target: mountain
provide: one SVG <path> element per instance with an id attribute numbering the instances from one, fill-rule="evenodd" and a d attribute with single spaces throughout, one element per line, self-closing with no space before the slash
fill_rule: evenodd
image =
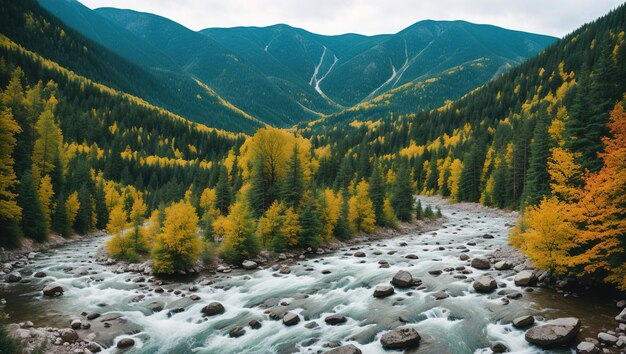
<path id="1" fill-rule="evenodd" d="M 299 78 L 299 83 L 315 87 L 321 96 L 327 97 L 336 104 L 347 107 L 372 99 L 388 90 L 410 83 L 414 84 L 438 77 L 461 67 L 480 68 L 478 76 L 472 75 L 472 79 L 465 79 L 456 87 L 445 90 L 436 89 L 431 92 L 427 87 L 423 96 L 434 96 L 417 103 L 416 108 L 429 108 L 468 92 L 534 55 L 554 41 L 553 37 L 508 30 L 493 26 L 474 24 L 462 21 L 428 21 L 419 22 L 393 35 L 364 36 L 352 34 L 337 36 L 323 36 L 285 25 L 265 27 L 209 28 L 201 31 L 259 68 L 267 75 L 284 80 L 291 80 L 294 75 Z M 475 63 L 482 61 L 483 65 Z"/>

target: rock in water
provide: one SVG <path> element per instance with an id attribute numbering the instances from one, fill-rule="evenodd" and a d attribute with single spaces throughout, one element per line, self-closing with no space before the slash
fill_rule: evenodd
<path id="1" fill-rule="evenodd" d="M 486 275 L 485 275 L 476 279 L 473 284 L 473 287 L 477 292 L 482 293 L 489 293 L 496 289 L 497 288 L 497 284 L 494 278 L 490 276 Z"/>
<path id="2" fill-rule="evenodd" d="M 296 324 L 300 322 L 300 317 L 296 314 L 289 312 L 283 316 L 283 324 L 287 326 L 291 326 Z"/>
<path id="3" fill-rule="evenodd" d="M 533 272 L 529 270 L 524 270 L 520 272 L 515 276 L 514 281 L 515 285 L 520 286 L 531 286 L 535 284 L 537 280 L 536 276 L 535 276 L 534 272 Z"/>
<path id="4" fill-rule="evenodd" d="M 64 290 L 63 289 L 59 284 L 55 283 L 49 283 L 44 287 L 43 291 L 43 295 L 46 296 L 53 297 L 62 295 Z"/>
<path id="5" fill-rule="evenodd" d="M 617 343 L 618 342 L 618 338 L 615 336 L 608 333 L 602 332 L 601 331 L 598 335 L 598 340 L 602 343 L 610 345 L 613 345 Z"/>
<path id="6" fill-rule="evenodd" d="M 404 287 L 409 287 L 414 284 L 413 283 L 413 279 L 412 275 L 408 272 L 407 271 L 399 270 L 394 276 L 391 281 L 391 283 L 395 286 L 403 288 Z"/>
<path id="7" fill-rule="evenodd" d="M 235 338 L 243 336 L 245 333 L 245 329 L 242 327 L 234 327 L 229 333 L 229 337 Z"/>
<path id="8" fill-rule="evenodd" d="M 351 344 L 341 346 L 330 350 L 324 353 L 327 354 L 362 354 L 361 350 L 355 346 Z"/>
<path id="9" fill-rule="evenodd" d="M 258 266 L 258 264 L 256 262 L 248 260 L 247 260 L 242 263 L 243 268 L 247 270 L 252 270 L 257 268 Z"/>
<path id="10" fill-rule="evenodd" d="M 535 320 L 533 316 L 523 316 L 521 317 L 515 318 L 513 321 L 513 326 L 517 328 L 522 328 L 527 327 L 533 324 L 534 324 Z"/>
<path id="11" fill-rule="evenodd" d="M 561 318 L 551 321 L 547 324 L 532 328 L 526 332 L 525 339 L 530 343 L 545 347 L 564 345 L 571 342 L 579 331 L 581 326 L 581 321 L 577 318 L 571 317 L 569 318 Z"/>
<path id="12" fill-rule="evenodd" d="M 395 290 L 392 286 L 382 285 L 375 288 L 373 296 L 379 298 L 383 298 L 389 296 L 393 294 Z"/>
<path id="13" fill-rule="evenodd" d="M 346 317 L 343 316 L 339 314 L 335 314 L 333 315 L 328 316 L 325 318 L 325 322 L 330 325 L 336 325 L 344 323 L 347 321 Z"/>
<path id="14" fill-rule="evenodd" d="M 61 339 L 65 342 L 73 343 L 74 342 L 80 337 L 78 335 L 73 329 L 67 328 L 63 329 L 62 328 L 59 332 Z"/>
<path id="15" fill-rule="evenodd" d="M 7 282 L 13 283 L 14 282 L 18 282 L 22 280 L 22 277 L 20 273 L 16 271 L 9 273 L 7 277 L 6 278 Z"/>
<path id="16" fill-rule="evenodd" d="M 205 316 L 213 316 L 215 315 L 224 313 L 225 310 L 224 307 L 221 303 L 217 302 L 213 302 L 203 307 L 201 311 Z"/>
<path id="17" fill-rule="evenodd" d="M 491 265 L 489 261 L 485 258 L 480 258 L 478 257 L 471 260 L 471 266 L 477 269 L 490 269 Z"/>
<path id="18" fill-rule="evenodd" d="M 418 346 L 421 338 L 417 331 L 415 329 L 406 327 L 400 327 L 386 333 L 381 337 L 380 341 L 384 348 L 389 349 L 398 349 L 414 347 Z"/>
<path id="19" fill-rule="evenodd" d="M 615 319 L 618 322 L 622 323 L 626 323 L 626 308 L 624 308 L 619 315 L 616 316 Z"/>
<path id="20" fill-rule="evenodd" d="M 500 261 L 495 264 L 494 267 L 497 270 L 506 270 L 511 269 L 512 265 L 507 261 L 503 261 Z"/>
<path id="21" fill-rule="evenodd" d="M 132 338 L 127 338 L 123 338 L 122 339 L 118 341 L 116 346 L 118 349 L 122 349 L 131 347 L 135 344 L 135 340 Z"/>
<path id="22" fill-rule="evenodd" d="M 599 353 L 599 349 L 596 347 L 594 343 L 584 341 L 580 343 L 579 343 L 577 347 L 576 348 L 576 353 L 579 354 L 595 354 Z"/>

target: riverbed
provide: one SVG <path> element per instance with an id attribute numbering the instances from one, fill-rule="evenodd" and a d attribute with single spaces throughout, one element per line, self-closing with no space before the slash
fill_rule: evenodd
<path id="1" fill-rule="evenodd" d="M 500 342 L 516 353 L 537 353 L 542 351 L 524 340 L 524 330 L 513 328 L 511 320 L 524 315 L 534 315 L 540 324 L 551 318 L 573 316 L 581 319 L 583 326 L 579 338 L 594 337 L 603 326 L 614 322 L 615 308 L 610 299 L 599 297 L 565 297 L 553 290 L 536 288 L 531 293 L 513 283 L 514 271 L 476 270 L 458 256 L 466 253 L 470 258 L 487 256 L 495 250 L 506 245 L 510 226 L 514 224 L 517 215 L 472 204 L 448 204 L 439 198 L 422 198 L 422 204 L 439 205 L 446 219 L 441 228 L 435 231 L 413 233 L 344 248 L 338 252 L 291 261 L 289 274 L 281 274 L 271 268 L 202 277 L 178 279 L 163 286 L 164 293 L 154 292 L 157 287 L 148 275 L 143 282 L 137 274 L 114 274 L 115 266 L 106 266 L 95 261 L 95 252 L 106 240 L 102 237 L 75 242 L 38 255 L 19 272 L 31 279 L 29 283 L 3 284 L 0 288 L 0 296 L 7 300 L 5 310 L 14 322 L 33 321 L 36 326 L 68 327 L 72 319 L 84 319 L 80 313 L 100 313 L 100 317 L 90 321 L 91 329 L 78 331 L 82 337 L 94 332 L 96 342 L 107 348 L 104 352 L 117 353 L 115 343 L 125 337 L 132 337 L 136 344 L 127 353 L 322 353 L 335 345 L 353 343 L 365 353 L 387 353 L 378 340 L 386 331 L 401 326 L 416 328 L 422 338 L 420 346 L 407 353 L 490 353 L 489 346 Z M 478 294 L 472 287 L 471 279 L 487 273 L 493 275 L 501 287 L 520 291 L 522 297 L 505 302 L 501 294 Z M 399 270 L 407 270 L 423 285 L 405 289 L 395 289 L 395 295 L 380 299 L 372 296 L 376 285 L 386 285 Z M 41 290 L 50 280 L 58 283 L 66 290 L 61 297 L 42 298 Z M 202 315 L 201 308 L 215 300 L 225 307 L 224 314 L 208 317 Z M 287 327 L 279 320 L 271 319 L 288 311 L 300 315 L 300 323 Z M 338 325 L 326 325 L 324 318 L 333 314 L 342 314 L 348 321 Z M 241 337 L 231 338 L 228 334 L 234 327 L 242 327 L 246 331 Z M 450 296 L 438 301 L 432 294 L 445 291 Z M 37 270 L 47 273 L 43 279 L 30 277 Z M 248 325 L 251 320 L 257 320 L 262 326 L 255 330 Z M 571 353 L 569 347 L 550 353 Z M 151 310 L 156 304 L 164 309 L 156 313 Z M 365 252 L 365 257 L 354 257 L 357 251 Z M 103 327 L 105 322 L 112 324 L 110 328 Z M 385 260 L 390 267 L 381 268 Z M 200 299 L 191 300 L 193 293 Z"/>

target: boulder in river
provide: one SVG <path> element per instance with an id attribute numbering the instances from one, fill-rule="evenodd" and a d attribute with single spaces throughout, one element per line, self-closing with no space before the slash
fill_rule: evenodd
<path id="1" fill-rule="evenodd" d="M 295 325 L 300 322 L 300 317 L 296 314 L 289 312 L 287 312 L 283 317 L 283 324 L 287 326 L 291 326 Z"/>
<path id="2" fill-rule="evenodd" d="M 366 254 L 365 253 L 361 251 L 358 251 L 354 253 L 354 257 L 358 257 L 361 258 L 366 257 Z"/>
<path id="3" fill-rule="evenodd" d="M 618 338 L 615 336 L 605 332 L 600 332 L 598 335 L 598 339 L 600 343 L 603 343 L 609 345 L 613 345 L 617 343 L 618 342 Z"/>
<path id="4" fill-rule="evenodd" d="M 379 298 L 383 298 L 392 295 L 395 291 L 393 287 L 392 286 L 384 285 L 379 285 L 381 286 L 376 286 L 373 296 Z"/>
<path id="5" fill-rule="evenodd" d="M 387 349 L 399 349 L 415 347 L 419 345 L 421 337 L 415 329 L 407 327 L 400 327 L 386 333 L 381 337 L 380 341 L 383 347 Z"/>
<path id="6" fill-rule="evenodd" d="M 68 328 L 64 328 L 66 329 L 62 329 L 58 332 L 61 338 L 64 342 L 74 343 L 79 338 L 78 334 L 72 329 Z"/>
<path id="7" fill-rule="evenodd" d="M 346 317 L 342 315 L 338 314 L 334 314 L 329 316 L 328 316 L 324 319 L 327 324 L 332 325 L 336 325 L 344 323 L 347 321 Z"/>
<path id="8" fill-rule="evenodd" d="M 249 321 L 248 325 L 253 329 L 260 329 L 262 326 L 260 322 L 254 319 L 253 319 Z"/>
<path id="9" fill-rule="evenodd" d="M 358 348 L 352 344 L 347 344 L 349 345 L 344 345 L 330 350 L 324 353 L 327 354 L 362 354 L 362 351 Z"/>
<path id="10" fill-rule="evenodd" d="M 363 354 L 363 352 L 358 348 L 352 344 L 347 344 L 330 350 L 325 353 L 327 354 Z"/>
<path id="11" fill-rule="evenodd" d="M 44 296 L 53 297 L 62 295 L 64 291 L 62 287 L 59 284 L 55 283 L 49 283 L 44 287 L 42 291 Z"/>
<path id="12" fill-rule="evenodd" d="M 533 271 L 528 270 L 524 270 L 522 271 L 521 271 L 515 276 L 514 281 L 515 285 L 520 286 L 532 286 L 536 283 L 537 279 Z"/>
<path id="13" fill-rule="evenodd" d="M 514 327 L 518 328 L 522 328 L 527 327 L 533 324 L 534 324 L 535 320 L 533 316 L 528 315 L 526 316 L 522 316 L 514 319 L 512 323 Z"/>
<path id="14" fill-rule="evenodd" d="M 217 302 L 212 302 L 202 308 L 201 311 L 205 316 L 212 316 L 224 313 L 225 312 L 225 308 L 224 307 L 221 303 Z"/>
<path id="15" fill-rule="evenodd" d="M 259 265 L 255 262 L 250 260 L 245 260 L 242 264 L 243 268 L 247 270 L 252 270 L 257 268 L 258 266 Z"/>
<path id="16" fill-rule="evenodd" d="M 465 261 L 469 259 L 470 258 L 469 255 L 465 254 L 461 254 L 459 257 L 459 258 L 461 261 Z"/>
<path id="17" fill-rule="evenodd" d="M 245 333 L 245 329 L 242 327 L 234 327 L 229 333 L 229 337 L 235 338 L 243 336 Z"/>
<path id="18" fill-rule="evenodd" d="M 135 340 L 134 339 L 129 337 L 126 337 L 121 339 L 117 342 L 116 346 L 118 349 L 122 349 L 131 347 L 135 344 Z"/>
<path id="19" fill-rule="evenodd" d="M 482 293 L 489 293 L 493 291 L 497 288 L 497 284 L 495 279 L 492 277 L 487 275 L 483 275 L 476 279 L 473 284 L 473 287 L 477 292 Z"/>
<path id="20" fill-rule="evenodd" d="M 508 352 L 508 347 L 502 343 L 495 343 L 490 348 L 493 353 L 503 353 Z"/>
<path id="21" fill-rule="evenodd" d="M 594 343 L 586 341 L 582 341 L 584 342 L 580 342 L 576 348 L 576 353 L 579 354 L 595 354 L 599 353 L 599 349 Z"/>
<path id="22" fill-rule="evenodd" d="M 16 271 L 12 271 L 14 272 L 9 273 L 6 278 L 7 282 L 11 283 L 16 282 L 18 282 L 22 280 L 22 277 L 20 273 Z"/>
<path id="23" fill-rule="evenodd" d="M 616 316 L 615 319 L 618 322 L 622 323 L 626 323 L 626 308 L 624 308 L 619 315 Z"/>
<path id="24" fill-rule="evenodd" d="M 70 327 L 73 329 L 80 329 L 82 325 L 82 324 L 81 320 L 77 319 L 72 321 L 71 322 Z"/>
<path id="25" fill-rule="evenodd" d="M 438 292 L 431 294 L 436 300 L 441 300 L 445 299 L 449 297 L 449 294 L 444 291 L 438 291 Z"/>
<path id="26" fill-rule="evenodd" d="M 571 317 L 567 318 L 561 318 L 551 321 L 547 324 L 532 328 L 526 332 L 525 339 L 530 343 L 544 347 L 550 347 L 569 344 L 576 336 L 580 329 L 581 325 L 581 321 L 578 318 Z"/>
<path id="27" fill-rule="evenodd" d="M 472 259 L 471 264 L 472 267 L 478 269 L 490 269 L 491 265 L 488 259 L 479 257 L 475 257 L 477 258 Z"/>
<path id="28" fill-rule="evenodd" d="M 33 274 L 33 277 L 38 278 L 43 278 L 47 276 L 48 275 L 44 272 L 42 271 L 38 271 Z"/>
<path id="29" fill-rule="evenodd" d="M 395 286 L 403 288 L 405 287 L 409 287 L 413 285 L 413 279 L 412 275 L 408 272 L 403 270 L 399 270 L 394 276 L 391 281 L 391 283 Z"/>
<path id="30" fill-rule="evenodd" d="M 494 268 L 497 270 L 508 270 L 512 268 L 512 264 L 509 262 L 505 260 L 503 260 L 496 263 L 495 262 Z"/>

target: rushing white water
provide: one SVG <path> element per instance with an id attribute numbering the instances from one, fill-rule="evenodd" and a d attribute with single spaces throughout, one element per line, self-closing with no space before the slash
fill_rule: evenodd
<path id="1" fill-rule="evenodd" d="M 498 294 L 483 295 L 475 292 L 470 282 L 459 278 L 461 270 L 445 271 L 439 276 L 430 275 L 428 271 L 465 266 L 473 272 L 467 277 L 475 277 L 486 272 L 492 274 L 507 287 L 521 291 L 512 282 L 513 272 L 480 271 L 469 267 L 469 262 L 460 260 L 459 255 L 466 249 L 470 257 L 483 256 L 506 243 L 511 216 L 483 208 L 473 208 L 442 204 L 442 210 L 447 220 L 439 231 L 412 234 L 356 246 L 368 255 L 364 258 L 354 257 L 349 249 L 330 255 L 319 256 L 291 264 L 291 273 L 286 275 L 267 269 L 216 278 L 214 284 L 202 286 L 193 281 L 165 285 L 165 289 L 181 289 L 187 296 L 183 298 L 171 292 L 156 294 L 152 283 L 136 283 L 129 281 L 139 275 L 112 273 L 114 268 L 96 264 L 91 256 L 103 240 L 98 239 L 76 243 L 39 256 L 22 272 L 43 270 L 48 274 L 44 280 L 34 279 L 31 284 L 11 285 L 8 302 L 23 302 L 24 319 L 31 319 L 38 325 L 68 326 L 70 318 L 80 318 L 81 311 L 122 315 L 109 330 L 102 328 L 102 318 L 91 321 L 98 343 L 112 347 L 121 338 L 131 336 L 137 341 L 130 353 L 317 353 L 326 351 L 329 345 L 353 343 L 365 353 L 385 353 L 378 339 L 388 330 L 403 325 L 416 328 L 423 338 L 417 353 L 488 353 L 489 344 L 502 342 L 515 353 L 531 353 L 539 351 L 523 339 L 524 332 L 509 325 L 512 319 L 522 315 L 543 313 L 541 308 L 526 295 L 505 305 Z M 421 288 L 396 289 L 396 294 L 383 299 L 373 298 L 373 287 L 388 283 L 398 270 L 406 270 L 424 282 Z M 52 279 L 65 287 L 65 295 L 52 299 L 42 299 L 39 289 Z M 299 324 L 289 327 L 269 317 L 268 311 L 298 313 L 302 319 Z M 222 303 L 226 309 L 222 315 L 202 317 L 201 308 L 213 300 Z M 336 313 L 344 315 L 348 322 L 335 326 L 326 325 L 323 318 Z M 236 326 L 245 327 L 245 334 L 238 338 L 230 338 L 227 333 Z M 154 313 L 148 309 L 148 303 L 160 301 L 165 310 Z M 445 290 L 451 297 L 436 301 L 431 294 Z M 252 318 L 262 323 L 261 329 L 252 329 L 247 324 Z M 389 261 L 390 268 L 379 268 L 379 260 Z M 188 298 L 195 293 L 202 299 L 195 302 Z M 146 295 L 141 301 L 133 302 L 136 295 Z M 417 255 L 419 259 L 406 259 L 407 254 Z M 485 233 L 493 235 L 494 239 L 482 239 Z M 198 287 L 197 291 L 187 291 L 192 284 Z M 74 275 L 85 269 L 91 274 Z M 170 312 L 175 308 L 182 308 L 180 313 Z M 473 240 L 476 246 L 466 245 Z"/>

